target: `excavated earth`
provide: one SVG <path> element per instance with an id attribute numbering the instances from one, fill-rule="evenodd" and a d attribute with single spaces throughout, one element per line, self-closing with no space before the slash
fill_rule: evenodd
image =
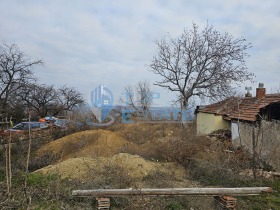
<path id="1" fill-rule="evenodd" d="M 111 177 L 120 175 L 131 181 L 128 186 L 135 187 L 148 187 L 156 183 L 161 182 L 170 187 L 190 187 L 198 184 L 188 180 L 185 169 L 174 162 L 162 162 L 147 160 L 140 156 L 126 153 L 122 153 L 122 147 L 132 147 L 136 148 L 139 146 L 122 138 L 119 133 L 100 129 L 98 130 L 91 130 L 79 132 L 48 143 L 39 149 L 36 153 L 37 159 L 47 154 L 52 155 L 57 157 L 55 161 L 50 165 L 36 171 L 33 173 L 53 174 L 57 174 L 64 179 L 74 179 L 82 181 L 86 181 Z M 115 179 L 115 183 L 120 180 Z"/>

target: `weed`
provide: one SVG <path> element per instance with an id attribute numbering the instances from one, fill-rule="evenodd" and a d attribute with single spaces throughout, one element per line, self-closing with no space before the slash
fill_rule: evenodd
<path id="1" fill-rule="evenodd" d="M 126 188 L 131 187 L 132 179 L 126 171 L 120 166 L 107 165 L 104 167 L 103 178 L 105 186 L 111 187 L 122 188 Z"/>
<path id="2" fill-rule="evenodd" d="M 175 178 L 163 172 L 157 170 L 153 173 L 148 174 L 148 175 L 143 178 L 143 181 L 151 187 L 158 188 L 162 188 L 167 187 L 165 188 L 173 187 L 172 184 L 173 183 L 169 180 L 173 180 Z M 160 179 L 160 183 L 159 181 Z"/>
<path id="3" fill-rule="evenodd" d="M 28 179 L 27 179 L 29 187 L 30 186 L 44 187 L 46 186 L 50 183 L 48 182 L 55 181 L 57 178 L 58 180 L 58 175 L 54 174 L 48 174 L 48 175 L 37 173 L 32 173 L 28 175 Z"/>
<path id="4" fill-rule="evenodd" d="M 166 208 L 168 210 L 183 210 L 184 208 L 181 204 L 175 201 L 176 202 L 173 202 L 167 205 Z"/>

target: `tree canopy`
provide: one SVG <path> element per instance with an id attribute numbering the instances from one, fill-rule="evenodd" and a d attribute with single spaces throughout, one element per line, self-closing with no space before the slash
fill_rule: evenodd
<path id="1" fill-rule="evenodd" d="M 172 91 L 179 93 L 178 99 L 183 107 L 187 107 L 190 98 L 196 96 L 202 98 L 220 99 L 229 96 L 232 92 L 232 85 L 241 83 L 247 80 L 253 80 L 253 74 L 247 71 L 245 59 L 248 55 L 246 51 L 251 47 L 251 44 L 246 42 L 245 38 L 235 38 L 227 33 L 221 33 L 212 26 L 207 25 L 200 31 L 198 26 L 194 23 L 191 29 L 185 29 L 179 37 L 173 38 L 168 36 L 156 41 L 157 51 L 150 64 L 149 69 L 156 74 L 160 76 L 160 80 L 156 81 L 154 84 Z"/>
<path id="2" fill-rule="evenodd" d="M 70 111 L 74 109 L 76 105 L 83 103 L 84 101 L 82 94 L 78 92 L 75 88 L 64 85 L 57 89 L 51 84 L 39 84 L 36 79 L 33 72 L 34 68 L 43 65 L 43 60 L 32 60 L 14 44 L 10 45 L 6 44 L 0 44 L 0 115 L 7 116 L 20 119 L 27 115 L 28 110 L 33 112 L 35 115 L 43 117 L 47 115 L 55 115 L 62 111 Z"/>

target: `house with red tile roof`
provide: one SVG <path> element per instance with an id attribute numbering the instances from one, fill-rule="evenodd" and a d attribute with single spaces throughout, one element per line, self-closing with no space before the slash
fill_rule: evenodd
<path id="1" fill-rule="evenodd" d="M 261 83 L 257 89 L 256 87 L 256 96 L 252 98 L 251 94 L 246 94 L 246 97 L 230 97 L 222 101 L 202 107 L 198 107 L 196 111 L 197 133 L 199 135 L 209 134 L 214 131 L 221 129 L 226 129 L 231 131 L 231 136 L 232 144 L 235 148 L 239 147 L 243 147 L 249 150 L 253 155 L 253 153 L 264 162 L 268 165 L 273 166 L 274 169 L 280 171 L 280 156 L 279 158 L 280 150 L 280 94 L 266 94 L 266 90 Z"/>
<path id="2" fill-rule="evenodd" d="M 231 130 L 233 137 L 236 133 L 232 127 L 236 127 L 235 124 L 237 122 L 244 122 L 251 124 L 255 124 L 260 123 L 261 120 L 271 121 L 274 120 L 280 120 L 280 94 L 266 94 L 266 90 L 260 82 L 259 86 L 256 90 L 256 94 L 255 98 L 247 94 L 246 93 L 247 97 L 239 98 L 241 97 L 230 97 L 222 101 L 202 107 L 200 107 L 196 110 L 197 124 L 197 133 L 200 135 L 205 134 L 209 134 L 214 131 L 221 129 L 227 129 Z"/>

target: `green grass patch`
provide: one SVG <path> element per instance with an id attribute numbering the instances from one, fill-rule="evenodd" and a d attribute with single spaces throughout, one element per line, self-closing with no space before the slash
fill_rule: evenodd
<path id="1" fill-rule="evenodd" d="M 28 174 L 27 181 L 29 186 L 38 186 L 42 187 L 47 186 L 50 182 L 54 181 L 60 177 L 56 174 L 48 174 L 48 175 L 37 173 L 30 173 L 32 174 Z"/>
<path id="2" fill-rule="evenodd" d="M 262 182 L 262 186 L 271 187 L 272 187 L 273 191 L 272 193 L 265 193 L 261 195 L 257 196 L 253 196 L 243 197 L 240 198 L 240 207 L 244 208 L 243 209 L 247 206 L 254 210 L 260 210 L 267 209 L 280 210 L 280 180 L 275 180 L 273 181 L 266 181 Z M 251 182 L 251 186 L 258 186 L 259 184 L 257 181 L 253 182 L 255 181 Z"/>
<path id="3" fill-rule="evenodd" d="M 166 206 L 166 209 L 168 210 L 181 210 L 186 209 L 178 202 L 173 202 L 169 204 Z"/>

